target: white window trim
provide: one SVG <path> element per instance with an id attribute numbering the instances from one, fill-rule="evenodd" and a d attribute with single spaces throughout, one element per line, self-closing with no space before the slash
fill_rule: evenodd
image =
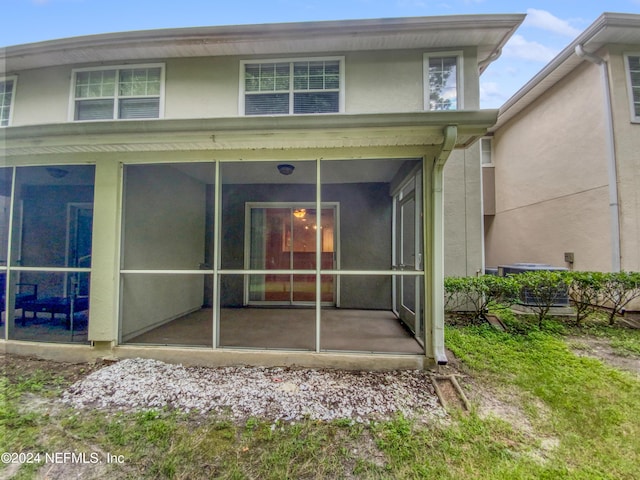
<path id="1" fill-rule="evenodd" d="M 635 108 L 633 94 L 633 86 L 631 80 L 631 73 L 629 67 L 629 57 L 640 57 L 640 53 L 629 52 L 623 54 L 627 88 L 628 98 L 630 113 L 630 118 L 632 123 L 640 123 L 640 116 L 635 114 Z"/>
<path id="2" fill-rule="evenodd" d="M 431 111 L 430 104 L 429 66 L 429 58 L 448 57 L 456 57 L 456 80 L 457 106 L 455 110 L 462 110 L 464 107 L 464 89 L 463 60 L 464 58 L 462 50 L 457 50 L 453 51 L 447 51 L 427 52 L 423 54 L 423 100 L 424 110 Z"/>
<path id="3" fill-rule="evenodd" d="M 9 81 L 13 81 L 12 93 L 11 98 L 11 102 L 9 107 L 9 111 L 8 124 L 4 126 L 0 125 L 0 128 L 4 128 L 12 126 L 14 113 L 16 92 L 17 90 L 17 85 L 18 77 L 19 76 L 15 75 L 10 76 L 0 77 L 0 81 L 4 82 Z"/>
<path id="4" fill-rule="evenodd" d="M 111 119 L 93 120 L 75 120 L 75 111 L 76 95 L 75 97 L 77 73 L 91 71 L 116 70 L 116 71 L 140 68 L 160 68 L 160 82 L 159 105 L 159 113 L 157 118 L 148 118 L 143 120 L 154 120 L 164 118 L 165 94 L 165 63 L 152 63 L 150 64 L 134 64 L 114 65 L 95 67 L 87 67 L 72 69 L 69 100 L 68 119 L 71 122 L 76 122 L 95 121 L 99 122 L 114 121 L 139 121 L 142 119 L 121 119 L 117 118 L 117 106 L 118 102 L 114 100 L 114 114 Z M 117 90 L 116 86 L 116 91 L 113 97 L 104 97 L 111 98 L 118 99 Z"/>
<path id="5" fill-rule="evenodd" d="M 285 58 L 262 58 L 243 60 L 240 61 L 239 72 L 239 95 L 238 112 L 239 116 L 245 116 L 252 117 L 260 115 L 245 115 L 245 64 L 251 64 L 274 63 L 284 63 L 322 61 L 340 61 L 339 112 L 334 112 L 310 114 L 293 114 L 293 103 L 292 96 L 294 91 L 292 83 L 290 87 L 289 113 L 285 114 L 277 114 L 277 116 L 304 115 L 327 115 L 339 113 L 344 113 L 345 99 L 345 56 L 330 56 L 328 57 L 307 57 Z"/>

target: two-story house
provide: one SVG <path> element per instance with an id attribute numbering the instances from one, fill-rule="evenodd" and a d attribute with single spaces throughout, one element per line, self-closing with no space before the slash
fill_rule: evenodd
<path id="1" fill-rule="evenodd" d="M 1 94 L 0 243 L 4 351 L 70 359 L 138 356 L 202 364 L 289 364 L 370 368 L 420 368 L 431 362 L 446 362 L 443 327 L 443 274 L 474 274 L 483 267 L 479 148 L 467 149 L 496 122 L 497 110 L 479 110 L 479 76 L 522 22 L 523 15 L 482 15 L 212 27 L 107 34 L 8 47 L 2 51 Z"/>
<path id="2" fill-rule="evenodd" d="M 488 266 L 518 262 L 534 262 L 566 267 L 577 270 L 614 271 L 640 271 L 640 95 L 640 14 L 604 13 L 501 107 L 497 124 L 491 129 L 494 137 L 483 139 L 485 192 L 486 260 Z"/>

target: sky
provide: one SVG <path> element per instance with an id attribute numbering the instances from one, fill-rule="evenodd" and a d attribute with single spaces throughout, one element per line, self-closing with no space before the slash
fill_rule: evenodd
<path id="1" fill-rule="evenodd" d="M 0 0 L 5 17 L 0 30 L 0 47 L 84 35 L 148 29 L 265 23 L 445 15 L 522 13 L 528 16 L 505 47 L 500 58 L 489 66 L 481 77 L 481 108 L 498 108 L 604 12 L 632 13 L 640 14 L 640 0 L 538 0 L 305 0 L 79 0 Z"/>

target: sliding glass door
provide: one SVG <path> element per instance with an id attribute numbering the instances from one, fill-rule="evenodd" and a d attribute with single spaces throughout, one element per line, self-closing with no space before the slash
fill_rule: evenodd
<path id="1" fill-rule="evenodd" d="M 320 260 L 322 269 L 334 269 L 336 260 L 336 206 L 323 206 L 319 221 L 317 211 L 314 204 L 299 203 L 286 205 L 278 204 L 247 204 L 247 238 L 249 270 L 273 270 L 275 273 L 254 274 L 249 276 L 245 299 L 245 304 L 272 304 L 276 305 L 313 304 L 316 299 L 316 272 L 318 257 Z M 321 276 L 321 302 L 331 304 L 335 303 L 335 288 L 332 276 Z M 319 236 L 319 256 L 316 242 Z"/>

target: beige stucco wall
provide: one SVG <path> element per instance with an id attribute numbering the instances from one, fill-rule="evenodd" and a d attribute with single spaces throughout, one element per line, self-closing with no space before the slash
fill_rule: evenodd
<path id="1" fill-rule="evenodd" d="M 495 133 L 493 158 L 495 166 L 496 204 L 496 216 L 487 219 L 486 252 L 486 265 L 491 266 L 516 262 L 537 262 L 570 267 L 564 261 L 564 252 L 573 252 L 575 257 L 574 270 L 611 270 L 608 188 L 602 90 L 599 69 L 586 61 L 571 74 L 561 81 Z"/>
<path id="2" fill-rule="evenodd" d="M 423 50 L 406 50 L 402 51 L 380 51 L 349 53 L 345 55 L 345 113 L 381 113 L 423 111 Z M 250 57 L 197 57 L 176 59 L 140 61 L 135 64 L 155 63 L 161 62 L 165 64 L 165 90 L 164 119 L 228 117 L 238 115 L 238 106 L 240 62 Z M 83 64 L 24 71 L 18 73 L 13 122 L 13 126 L 68 122 L 69 118 L 72 69 L 92 66 Z M 466 77 L 463 83 L 464 109 L 479 109 L 479 91 L 475 48 L 462 49 L 464 57 L 463 73 Z M 319 57 L 340 55 L 332 53 L 315 55 Z M 281 57 L 260 57 L 265 58 L 285 58 Z"/>
<path id="3" fill-rule="evenodd" d="M 445 257 L 444 262 L 445 276 L 459 276 L 474 275 L 483 268 L 483 241 L 481 199 L 481 185 L 479 147 L 477 143 L 466 150 L 454 151 L 447 161 L 444 171 L 444 236 L 445 240 L 444 249 Z"/>
<path id="4" fill-rule="evenodd" d="M 65 66 L 19 72 L 16 87 L 12 126 L 45 124 L 66 122 L 68 117 L 71 74 L 71 68 Z"/>
<path id="5" fill-rule="evenodd" d="M 611 75 L 613 116 L 615 136 L 616 162 L 618 181 L 618 196 L 620 208 L 621 269 L 628 271 L 640 271 L 640 153 L 640 123 L 632 119 L 630 101 L 631 95 L 629 88 L 624 61 L 624 53 L 640 55 L 640 46 L 622 45 L 611 46 L 607 58 Z"/>

